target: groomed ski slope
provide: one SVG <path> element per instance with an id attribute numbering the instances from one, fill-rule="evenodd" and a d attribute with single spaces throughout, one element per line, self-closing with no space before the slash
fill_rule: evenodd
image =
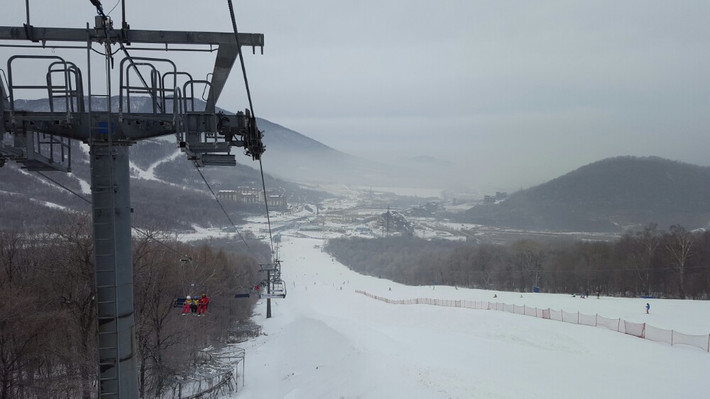
<path id="1" fill-rule="evenodd" d="M 272 300 L 272 318 L 266 319 L 265 300 L 258 305 L 255 321 L 263 325 L 263 336 L 240 345 L 246 349 L 245 383 L 232 398 L 596 398 L 710 398 L 710 353 L 688 346 L 670 346 L 599 328 L 577 325 L 504 312 L 419 305 L 394 305 L 371 299 L 354 291 L 361 290 L 394 299 L 423 298 L 487 300 L 591 314 L 640 322 L 689 334 L 710 334 L 710 302 L 611 298 L 605 297 L 583 299 L 569 295 L 511 293 L 436 286 L 410 287 L 352 272 L 319 250 L 324 240 L 283 235 L 280 250 L 283 277 L 288 287 L 287 299 Z M 645 315 L 645 302 L 651 302 L 651 314 Z"/>

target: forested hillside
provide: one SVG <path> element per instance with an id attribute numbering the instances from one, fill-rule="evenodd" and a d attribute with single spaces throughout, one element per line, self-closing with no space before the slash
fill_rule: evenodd
<path id="1" fill-rule="evenodd" d="M 133 225 L 144 228 L 180 230 L 191 229 L 193 224 L 204 226 L 228 226 L 229 222 L 209 190 L 235 189 L 244 186 L 260 189 L 262 185 L 259 171 L 241 163 L 233 167 L 205 167 L 200 170 L 211 187 L 207 186 L 193 164 L 177 149 L 176 144 L 165 138 L 157 138 L 139 142 L 130 147 L 131 183 L 130 187 Z M 46 171 L 42 172 L 29 172 L 14 162 L 7 162 L 0 171 L 0 229 L 39 228 L 51 224 L 54 219 L 68 212 L 82 212 L 90 209 L 91 195 L 89 191 L 90 173 L 87 149 L 75 140 L 72 144 L 72 173 Z M 267 189 L 278 189 L 292 197 L 316 201 L 324 194 L 302 188 L 295 184 L 277 179 L 265 174 Z M 264 211 L 263 207 L 239 207 L 232 203 L 224 205 L 233 221 L 238 224 L 242 215 Z M 152 176 L 146 176 L 145 170 L 151 170 Z M 79 194 L 80 198 L 69 191 Z"/>
<path id="2" fill-rule="evenodd" d="M 215 191 L 243 187 L 262 188 L 259 164 L 241 155 L 241 148 L 233 148 L 238 164 L 232 167 L 206 166 L 200 170 L 211 187 L 206 185 L 196 168 L 178 148 L 175 138 L 169 135 L 140 141 L 129 147 L 131 167 L 131 203 L 133 210 L 132 221 L 134 225 L 146 228 L 185 230 L 196 224 L 204 226 L 228 226 L 229 222 L 210 192 L 210 188 Z M 0 171 L 0 229 L 42 227 L 68 211 L 85 211 L 89 209 L 90 170 L 87 146 L 73 139 L 71 145 L 71 173 L 49 171 L 41 172 L 29 172 L 16 162 L 6 161 Z M 316 141 L 263 119 L 259 119 L 261 130 L 269 130 L 264 138 L 267 148 L 263 161 L 267 189 L 286 192 L 289 196 L 317 201 L 324 194 L 304 189 L 295 184 L 273 177 L 268 171 L 280 172 L 279 166 L 299 174 L 294 165 L 311 165 L 311 169 L 333 169 L 335 160 L 343 160 L 345 155 Z M 49 111 L 48 99 L 28 100 L 17 99 L 14 104 L 17 110 L 44 112 Z M 254 211 L 253 207 L 239 207 L 233 203 L 225 208 L 237 224 L 243 215 Z M 134 112 L 150 112 L 151 104 L 147 97 L 131 99 Z M 105 99 L 92 99 L 94 109 L 105 109 Z M 11 134 L 4 134 L 0 137 L 7 146 L 13 142 Z M 115 95 L 112 100 L 114 111 L 118 111 L 119 98 Z M 204 107 L 204 103 L 198 100 L 197 108 Z M 81 195 L 84 199 L 77 197 L 68 190 Z"/>
<path id="3" fill-rule="evenodd" d="M 554 241 L 545 242 L 530 240 L 521 240 L 509 245 L 473 245 L 467 243 L 406 237 L 394 237 L 379 239 L 345 238 L 329 240 L 325 249 L 339 261 L 357 272 L 384 278 L 411 285 L 430 285 L 439 284 L 475 288 L 528 292 L 537 287 L 544 292 L 563 293 L 598 293 L 617 296 L 637 296 L 641 295 L 676 298 L 708 298 L 710 286 L 710 232 L 692 233 L 680 226 L 673 226 L 667 231 L 658 230 L 655 225 L 649 225 L 639 232 L 626 234 L 620 240 L 612 242 Z"/>
<path id="4" fill-rule="evenodd" d="M 2 379 L 0 397 L 91 397 L 97 377 L 96 321 L 94 281 L 93 243 L 90 218 L 86 215 L 75 214 L 43 233 L 0 232 L 0 287 L 6 299 L 0 302 L 0 375 Z M 269 250 L 265 245 L 255 241 L 249 243 L 249 253 L 219 250 L 205 245 L 188 245 L 151 233 L 159 242 L 146 236 L 133 242 L 135 321 L 140 370 L 141 397 L 161 397 L 161 393 L 170 392 L 179 380 L 178 376 L 190 374 L 197 361 L 198 352 L 209 346 L 216 347 L 227 341 L 238 321 L 250 319 L 255 299 L 234 300 L 235 289 L 250 287 L 259 280 L 258 264 L 268 258 Z M 180 310 L 173 307 L 176 297 L 206 294 L 211 298 L 206 317 L 180 316 Z"/>
<path id="5" fill-rule="evenodd" d="M 657 158 L 618 157 L 604 160 L 585 166 L 541 185 L 512 194 L 505 201 L 475 207 L 466 212 L 465 220 L 470 222 L 498 226 L 530 229 L 570 231 L 623 231 L 627 229 L 637 229 L 652 222 L 664 228 L 678 223 L 690 229 L 707 226 L 710 221 L 710 169 L 703 167 Z"/>

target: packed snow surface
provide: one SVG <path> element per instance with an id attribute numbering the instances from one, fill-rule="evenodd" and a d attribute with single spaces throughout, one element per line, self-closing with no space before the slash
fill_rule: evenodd
<path id="1" fill-rule="evenodd" d="M 422 305 L 393 305 L 354 292 L 360 290 L 392 299 L 422 298 L 482 300 L 593 314 L 639 322 L 688 334 L 710 334 L 710 302 L 596 297 L 583 298 L 559 294 L 526 294 L 429 286 L 411 287 L 352 272 L 322 251 L 323 239 L 283 234 L 279 252 L 288 293 L 286 299 L 272 299 L 272 318 L 266 319 L 265 299 L 259 304 L 254 319 L 263 326 L 263 335 L 242 345 L 246 350 L 244 384 L 231 398 L 494 398 L 705 398 L 710 396 L 710 353 L 694 347 L 653 342 L 602 328 L 571 324 L 505 312 Z M 646 301 L 651 305 L 650 315 L 645 313 Z"/>

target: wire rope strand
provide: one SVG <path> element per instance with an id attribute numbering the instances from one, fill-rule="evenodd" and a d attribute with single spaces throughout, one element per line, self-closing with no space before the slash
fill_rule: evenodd
<path id="1" fill-rule="evenodd" d="M 229 10 L 237 48 L 237 55 L 239 58 L 246 92 L 249 104 L 249 108 L 252 118 L 256 119 L 246 69 L 243 55 L 239 38 L 239 33 L 235 14 L 232 0 L 227 0 Z M 263 192 L 266 212 L 272 260 L 275 254 L 270 217 L 268 202 L 268 198 L 266 188 L 262 162 L 261 157 L 258 158 L 259 162 L 262 185 Z"/>
<path id="2" fill-rule="evenodd" d="M 44 178 L 72 194 L 89 204 L 92 204 L 92 201 L 79 194 L 67 187 L 55 180 L 46 175 L 40 171 L 35 171 L 35 174 L 36 173 Z"/>
<path id="3" fill-rule="evenodd" d="M 140 229 L 132 225 L 132 229 L 141 234 L 148 239 L 153 241 L 161 246 L 178 255 L 183 256 L 184 254 L 176 249 L 163 242 L 155 237 L 154 235 Z"/>
<path id="4" fill-rule="evenodd" d="M 97 0 L 90 0 L 97 10 L 97 14 L 103 18 L 104 22 L 104 30 L 106 37 L 106 55 L 110 54 L 112 68 L 113 66 L 113 55 L 119 51 L 111 52 L 110 47 L 111 42 L 108 27 L 106 23 L 109 19 L 106 13 L 104 13 L 101 3 Z M 136 66 L 132 66 L 144 87 L 152 93 L 151 88 L 140 71 Z M 119 40 L 118 43 L 120 49 L 128 59 L 132 59 L 123 42 Z M 157 98 L 152 98 L 154 103 L 162 113 L 163 110 Z"/>
<path id="5" fill-rule="evenodd" d="M 247 248 L 250 248 L 247 242 L 240 232 L 236 225 L 233 221 L 229 215 L 221 202 L 206 179 L 204 175 L 200 169 L 196 164 L 195 168 L 201 177 L 203 181 L 211 193 L 213 197 L 229 221 L 232 226 L 236 229 L 236 231 L 240 238 L 244 243 Z"/>
<path id="6" fill-rule="evenodd" d="M 150 87 L 140 71 L 137 66 L 134 65 L 133 68 L 137 74 L 143 85 L 146 89 L 150 91 L 153 102 L 158 109 L 162 112 L 164 111 L 157 97 L 154 97 L 151 86 Z M 125 46 L 123 42 L 119 42 L 120 49 L 121 49 L 127 58 L 132 59 Z"/>
<path id="7" fill-rule="evenodd" d="M 259 163 L 261 176 L 264 199 L 266 211 L 268 231 L 269 233 L 270 245 L 272 256 L 273 257 L 275 253 L 274 249 L 274 245 L 273 241 L 271 224 L 270 220 L 270 216 L 268 204 L 268 199 L 267 195 L 264 175 L 262 161 L 259 157 Z"/>
<path id="8" fill-rule="evenodd" d="M 92 201 L 86 198 L 80 194 L 62 184 L 48 176 L 40 171 L 36 171 L 34 172 L 68 192 L 79 198 L 90 205 L 92 204 Z M 146 232 L 134 226 L 131 226 L 132 229 L 141 234 L 147 238 L 152 240 L 158 244 L 179 255 L 182 255 L 181 252 L 172 247 L 158 239 L 154 237 L 154 235 Z"/>
<path id="9" fill-rule="evenodd" d="M 232 0 L 228 0 L 228 4 L 236 43 L 237 47 L 237 54 L 239 58 L 241 66 L 245 87 L 246 92 L 249 104 L 249 108 L 253 117 L 255 117 L 255 115 L 251 95 L 244 60 L 243 55 L 241 49 L 241 45 L 239 40 L 239 36 L 236 19 L 232 2 Z"/>
<path id="10" fill-rule="evenodd" d="M 122 0 L 117 0 L 117 1 L 113 7 L 111 8 L 107 14 L 108 15 L 109 15 L 114 11 L 121 1 Z"/>

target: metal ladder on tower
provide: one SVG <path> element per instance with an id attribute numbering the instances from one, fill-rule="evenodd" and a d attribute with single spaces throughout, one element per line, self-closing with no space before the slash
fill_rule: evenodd
<path id="1" fill-rule="evenodd" d="M 99 176 L 92 172 L 92 188 L 93 202 L 96 269 L 95 273 L 97 296 L 97 307 L 99 366 L 99 378 L 101 398 L 108 398 L 119 397 L 119 367 L 120 357 L 118 321 L 116 264 L 115 231 L 115 186 L 113 182 L 113 168 L 101 168 L 108 171 L 107 175 Z M 110 129 L 109 122 L 104 126 L 97 122 L 98 127 L 91 127 L 98 130 Z M 108 156 L 113 156 L 110 142 L 107 146 Z M 91 153 L 95 158 L 101 155 Z"/>
<path id="2" fill-rule="evenodd" d="M 110 206 L 94 207 L 94 217 L 109 218 L 109 221 L 94 221 L 96 272 L 97 308 L 98 312 L 97 316 L 99 343 L 99 382 L 101 386 L 101 398 L 119 397 L 119 363 L 120 359 L 118 321 L 118 311 L 116 299 L 116 270 L 115 263 L 116 259 L 114 225 L 115 227 L 115 207 Z M 110 204 L 114 204 L 113 195 L 113 184 L 101 184 L 93 183 L 94 202 L 100 196 L 109 197 L 99 202 L 107 200 Z M 113 263 L 114 267 L 104 267 Z M 107 176 L 110 183 L 113 177 Z"/>
<path id="3" fill-rule="evenodd" d="M 117 292 L 116 211 L 116 185 L 114 181 L 114 167 L 106 167 L 106 163 L 111 164 L 111 158 L 116 157 L 116 151 L 112 138 L 112 100 L 109 88 L 106 94 L 89 94 L 90 145 L 91 167 L 93 224 L 94 230 L 95 281 L 97 304 L 97 314 L 100 398 L 118 398 L 120 394 L 120 358 L 119 315 L 117 299 Z M 93 109 L 94 99 L 102 99 L 98 102 L 99 112 Z M 96 173 L 97 168 L 104 174 Z"/>

